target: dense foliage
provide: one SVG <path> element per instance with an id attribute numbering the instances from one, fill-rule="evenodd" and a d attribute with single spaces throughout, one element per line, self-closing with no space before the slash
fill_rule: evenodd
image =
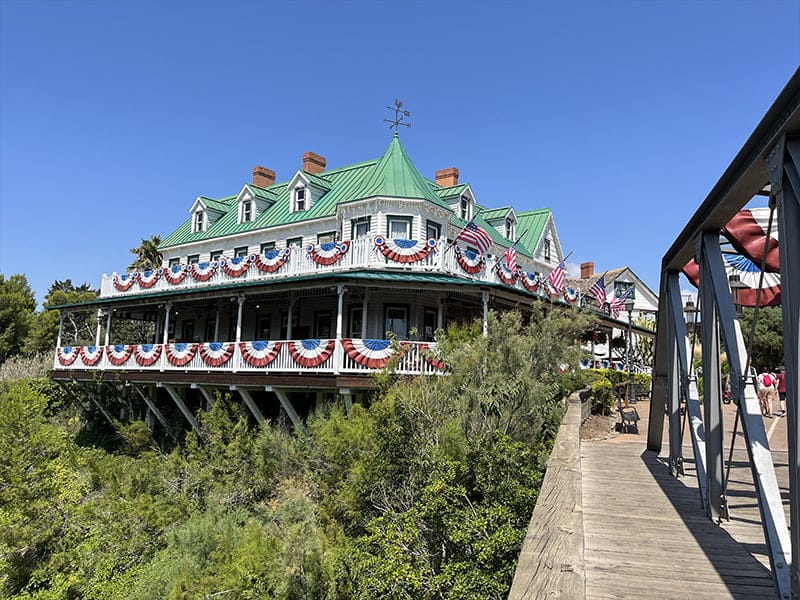
<path id="1" fill-rule="evenodd" d="M 383 374 L 379 391 L 368 406 L 355 405 L 349 416 L 333 404 L 309 418 L 304 430 L 292 434 L 273 426 L 254 428 L 238 404 L 222 397 L 200 417 L 204 441 L 191 434 L 168 455 L 158 450 L 141 421 L 119 427 L 121 439 L 115 452 L 78 443 L 88 425 L 62 389 L 41 379 L 0 383 L 0 579 L 0 596 L 14 598 L 143 598 L 505 598 L 563 407 L 563 386 L 572 386 L 558 367 L 577 364 L 581 351 L 571 342 L 586 325 L 578 314 L 534 313 L 527 324 L 517 312 L 491 317 L 489 337 L 482 337 L 476 328 L 452 330 L 439 344 L 451 374 L 445 377 L 401 378 Z"/>

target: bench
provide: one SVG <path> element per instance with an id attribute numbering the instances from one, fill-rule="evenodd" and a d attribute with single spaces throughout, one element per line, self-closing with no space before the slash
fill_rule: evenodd
<path id="1" fill-rule="evenodd" d="M 622 433 L 639 433 L 638 424 L 640 417 L 636 408 L 631 406 L 627 407 L 624 406 L 622 401 L 619 397 L 617 401 L 618 407 L 618 411 L 620 416 L 619 431 Z"/>
<path id="2" fill-rule="evenodd" d="M 648 386 L 640 384 L 634 383 L 630 394 L 628 394 L 628 388 L 631 386 L 629 381 L 623 381 L 614 386 L 615 397 L 619 400 L 625 400 L 627 398 L 629 403 L 636 403 L 638 398 L 645 397 L 645 398 L 649 397 L 650 391 Z"/>

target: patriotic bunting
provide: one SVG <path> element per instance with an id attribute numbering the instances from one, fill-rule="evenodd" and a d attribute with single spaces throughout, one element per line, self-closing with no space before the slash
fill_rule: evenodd
<path id="1" fill-rule="evenodd" d="M 234 343 L 213 342 L 203 343 L 200 347 L 200 353 L 203 360 L 206 364 L 215 367 L 220 366 L 228 362 L 233 355 L 234 349 Z"/>
<path id="2" fill-rule="evenodd" d="M 134 347 L 127 345 L 108 345 L 106 348 L 106 354 L 110 362 L 115 366 L 119 366 L 127 362 L 131 355 Z"/>
<path id="3" fill-rule="evenodd" d="M 186 365 L 190 362 L 197 352 L 198 344 L 192 343 L 175 343 L 165 345 L 167 360 L 171 365 L 181 367 Z"/>
<path id="4" fill-rule="evenodd" d="M 57 354 L 58 360 L 61 365 L 68 366 L 75 362 L 80 352 L 78 347 L 64 346 L 66 347 L 59 347 L 57 350 Z"/>
<path id="5" fill-rule="evenodd" d="M 157 270 L 148 270 L 138 273 L 137 280 L 139 288 L 144 289 L 148 289 L 154 286 L 159 279 L 164 269 L 159 269 Z"/>
<path id="6" fill-rule="evenodd" d="M 103 354 L 103 346 L 93 346 L 85 346 L 80 348 L 80 354 L 83 364 L 87 366 L 93 366 L 99 362 Z"/>
<path id="7" fill-rule="evenodd" d="M 232 258 L 223 258 L 220 262 L 222 270 L 228 276 L 236 278 L 245 274 L 249 269 L 251 262 L 249 259 L 241 257 L 234 257 Z"/>
<path id="8" fill-rule="evenodd" d="M 115 288 L 120 291 L 128 291 L 133 285 L 136 279 L 137 273 L 131 274 L 121 274 L 123 275 L 114 274 L 112 280 Z"/>
<path id="9" fill-rule="evenodd" d="M 368 368 L 384 368 L 393 353 L 390 340 L 376 339 L 364 339 L 342 338 L 342 345 L 347 355 L 357 363 Z"/>
<path id="10" fill-rule="evenodd" d="M 769 222 L 770 208 L 766 207 L 740 210 L 723 228 L 723 233 L 729 240 L 736 250 L 760 266 L 763 256 Z M 780 272 L 780 265 L 777 215 L 775 213 L 770 233 L 770 238 L 767 244 L 767 252 L 765 270 L 769 272 Z"/>
<path id="11" fill-rule="evenodd" d="M 495 266 L 495 272 L 500 281 L 507 285 L 514 285 L 516 282 L 519 276 L 517 272 L 513 272 L 507 267 L 505 263 L 498 262 Z"/>
<path id="12" fill-rule="evenodd" d="M 187 274 L 186 267 L 183 265 L 174 265 L 164 270 L 163 274 L 164 278 L 169 284 L 174 285 L 179 284 L 184 281 Z"/>
<path id="13" fill-rule="evenodd" d="M 288 261 L 291 254 L 291 248 L 288 247 L 281 250 L 271 250 L 266 252 L 262 255 L 251 255 L 250 259 L 255 265 L 260 272 L 272 273 L 278 270 Z"/>
<path id="14" fill-rule="evenodd" d="M 162 345 L 146 344 L 134 346 L 133 352 L 135 360 L 140 366 L 150 366 L 156 362 L 161 355 Z"/>
<path id="15" fill-rule="evenodd" d="M 281 342 L 269 341 L 254 341 L 250 342 L 240 342 L 239 347 L 243 358 L 247 364 L 256 367 L 264 367 L 273 361 L 278 355 L 282 346 Z"/>
<path id="16" fill-rule="evenodd" d="M 741 306 L 754 307 L 756 303 L 756 297 L 761 272 L 758 266 L 745 256 L 729 253 L 722 253 L 723 261 L 728 277 L 735 275 L 739 277 L 739 282 L 748 287 L 734 291 L 736 303 Z M 760 306 L 777 306 L 781 304 L 781 287 L 780 274 L 765 272 L 763 285 L 760 300 Z M 692 259 L 682 270 L 693 285 L 698 286 L 699 278 L 699 265 Z"/>
<path id="17" fill-rule="evenodd" d="M 424 242 L 418 240 L 398 239 L 391 240 L 379 235 L 374 238 L 374 247 L 379 250 L 387 259 L 400 263 L 411 263 L 421 261 L 435 250 L 438 242 L 432 238 Z"/>
<path id="18" fill-rule="evenodd" d="M 568 287 L 563 289 L 563 297 L 566 302 L 570 304 L 574 304 L 578 301 L 579 297 L 579 293 L 577 289 L 572 288 Z"/>
<path id="19" fill-rule="evenodd" d="M 317 264 L 326 266 L 333 264 L 338 261 L 348 252 L 350 245 L 349 241 L 335 243 L 324 243 L 316 245 L 310 244 L 306 247 L 306 251 L 312 261 Z"/>
<path id="20" fill-rule="evenodd" d="M 437 348 L 431 348 L 428 344 L 422 343 L 418 347 L 425 361 L 433 367 L 443 371 L 446 367 L 445 362 L 436 356 Z"/>
<path id="21" fill-rule="evenodd" d="M 475 274 L 479 272 L 484 268 L 485 262 L 485 257 L 481 254 L 468 249 L 463 251 L 459 245 L 454 245 L 456 260 L 460 267 L 468 274 Z"/>
<path id="22" fill-rule="evenodd" d="M 205 282 L 212 278 L 217 271 L 218 267 L 218 261 L 214 261 L 212 262 L 206 262 L 191 264 L 187 265 L 187 270 L 194 280 L 200 282 Z"/>
<path id="23" fill-rule="evenodd" d="M 304 367 L 316 367 L 324 363 L 332 355 L 334 348 L 335 340 L 305 339 L 304 340 L 287 342 L 291 356 L 296 363 Z"/>
<path id="24" fill-rule="evenodd" d="M 524 288 L 528 291 L 533 293 L 537 292 L 540 286 L 541 282 L 540 277 L 535 273 L 520 271 L 519 276 L 521 282 Z"/>

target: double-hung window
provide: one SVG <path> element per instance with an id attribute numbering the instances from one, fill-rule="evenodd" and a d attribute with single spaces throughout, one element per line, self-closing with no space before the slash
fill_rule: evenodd
<path id="1" fill-rule="evenodd" d="M 242 206 L 241 210 L 242 210 L 241 220 L 243 223 L 252 221 L 253 219 L 252 201 L 247 201 L 242 202 Z"/>
<path id="2" fill-rule="evenodd" d="M 368 237 L 371 226 L 371 216 L 366 216 L 351 220 L 352 226 L 351 239 L 355 240 Z"/>
<path id="3" fill-rule="evenodd" d="M 235 257 L 244 258 L 248 256 L 248 249 L 247 245 L 242 247 L 238 247 L 234 249 L 234 255 Z"/>
<path id="4" fill-rule="evenodd" d="M 410 239 L 411 233 L 412 217 L 400 216 L 389 216 L 387 219 L 387 237 L 391 239 Z"/>
<path id="5" fill-rule="evenodd" d="M 295 204 L 294 211 L 302 211 L 306 210 L 306 204 L 307 200 L 306 195 L 306 189 L 303 187 L 299 187 L 295 189 L 294 196 Z"/>
<path id="6" fill-rule="evenodd" d="M 459 215 L 462 219 L 466 220 L 470 220 L 470 202 L 468 196 L 461 196 L 460 201 L 460 206 Z"/>
<path id="7" fill-rule="evenodd" d="M 327 232 L 318 234 L 317 239 L 317 244 L 330 243 L 335 242 L 337 236 L 336 232 Z"/>
<path id="8" fill-rule="evenodd" d="M 260 247 L 260 252 L 261 254 L 265 254 L 266 252 L 274 250 L 277 244 L 273 241 L 269 241 L 271 242 L 266 242 L 261 244 Z"/>
<path id="9" fill-rule="evenodd" d="M 546 261 L 550 261 L 551 259 L 551 249 L 550 240 L 545 238 L 544 243 L 544 249 L 543 247 L 544 259 Z"/>
<path id="10" fill-rule="evenodd" d="M 200 232 L 204 231 L 205 215 L 204 211 L 199 211 L 194 214 L 193 227 L 193 232 Z"/>
<path id="11" fill-rule="evenodd" d="M 434 239 L 438 240 L 441 236 L 441 224 L 428 220 L 426 223 L 426 239 Z"/>

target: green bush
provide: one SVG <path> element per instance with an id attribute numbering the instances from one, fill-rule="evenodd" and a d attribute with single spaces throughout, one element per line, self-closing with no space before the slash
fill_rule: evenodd
<path id="1" fill-rule="evenodd" d="M 613 393 L 613 387 L 610 381 L 606 379 L 599 379 L 591 383 L 592 395 L 592 413 L 608 416 L 614 411 L 615 403 Z"/>

